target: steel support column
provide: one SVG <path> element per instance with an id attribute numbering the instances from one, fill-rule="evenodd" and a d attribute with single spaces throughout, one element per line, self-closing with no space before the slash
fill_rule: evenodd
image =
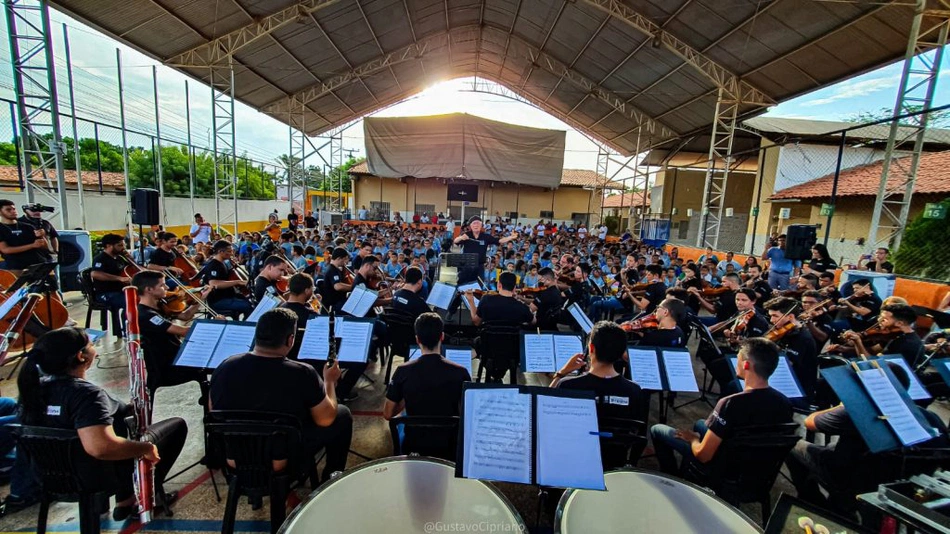
<path id="1" fill-rule="evenodd" d="M 290 168 L 288 172 L 288 199 L 292 209 L 296 207 L 295 202 L 298 196 L 302 199 L 300 203 L 300 210 L 303 211 L 305 206 L 308 174 L 306 164 L 307 152 L 306 148 L 307 144 L 305 117 L 305 107 L 301 106 L 299 120 L 295 121 L 292 115 L 288 119 L 290 138 Z M 302 218 L 303 213 L 297 212 Z"/>
<path id="2" fill-rule="evenodd" d="M 215 227 L 222 228 L 229 222 L 232 226 L 231 231 L 237 237 L 238 225 L 236 154 L 236 135 L 234 119 L 234 81 L 233 66 L 229 65 L 226 69 L 213 67 L 209 70 L 209 81 L 212 97 L 212 112 L 214 176 L 215 202 Z"/>
<path id="3" fill-rule="evenodd" d="M 716 107 L 708 159 L 697 247 L 712 246 L 715 250 L 718 245 L 727 184 L 729 175 L 731 155 L 739 103 L 737 96 L 720 87 Z M 721 163 L 722 168 L 716 168 Z"/>
<path id="4" fill-rule="evenodd" d="M 64 174 L 64 157 L 65 148 L 61 136 L 54 60 L 48 8 L 46 0 L 5 0 L 5 5 L 20 134 L 22 160 L 28 202 L 37 202 L 36 193 L 40 193 L 58 212 L 60 228 L 70 228 L 69 222 Z"/>
<path id="5" fill-rule="evenodd" d="M 872 216 L 867 243 L 873 247 L 887 247 L 897 249 L 907 222 L 921 153 L 930 113 L 923 113 L 892 121 L 884 158 L 881 178 Z M 897 98 L 892 116 L 897 117 L 922 109 L 927 111 L 931 106 L 934 91 L 938 80 L 944 46 L 947 42 L 950 19 L 946 12 L 925 12 L 926 0 L 918 0 L 910 34 Z M 921 28 L 925 14 L 929 18 L 938 16 L 939 22 L 927 28 Z"/>

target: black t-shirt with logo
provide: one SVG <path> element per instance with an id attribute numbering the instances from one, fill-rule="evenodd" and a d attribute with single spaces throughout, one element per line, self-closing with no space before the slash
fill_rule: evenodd
<path id="1" fill-rule="evenodd" d="M 528 306 L 514 298 L 500 295 L 486 295 L 479 302 L 476 314 L 481 318 L 484 323 L 495 325 L 502 325 L 519 326 L 531 323 L 533 316 Z"/>
<path id="2" fill-rule="evenodd" d="M 837 264 L 834 260 L 830 259 L 811 259 L 808 264 L 809 269 L 816 272 L 823 272 L 837 269 Z"/>
<path id="3" fill-rule="evenodd" d="M 563 305 L 563 299 L 557 286 L 549 286 L 543 291 L 536 294 L 537 315 L 538 327 L 543 330 L 557 330 L 557 323 L 561 309 Z"/>
<path id="4" fill-rule="evenodd" d="M 737 315 L 738 311 L 735 302 L 735 298 L 736 292 L 732 290 L 718 295 L 718 302 L 716 306 L 716 314 L 717 322 L 721 322 L 729 319 Z"/>
<path id="5" fill-rule="evenodd" d="M 105 252 L 100 252 L 93 260 L 92 271 L 100 271 L 107 274 L 117 276 L 123 276 L 123 271 L 125 264 L 117 258 L 110 255 Z M 95 290 L 100 293 L 111 292 L 119 292 L 123 290 L 125 284 L 117 281 L 101 281 L 93 280 L 93 285 Z"/>
<path id="6" fill-rule="evenodd" d="M 643 421 L 647 420 L 649 404 L 649 394 L 644 393 L 639 385 L 619 375 L 609 378 L 603 378 L 587 372 L 579 376 L 562 378 L 555 387 L 565 389 L 594 391 L 596 396 L 596 406 L 598 417 L 612 417 L 632 419 Z"/>
<path id="7" fill-rule="evenodd" d="M 818 350 L 816 342 L 809 330 L 805 328 L 798 328 L 787 333 L 776 343 L 785 351 L 787 359 L 796 375 L 806 398 L 810 398 L 814 395 L 815 387 L 818 377 Z"/>
<path id="8" fill-rule="evenodd" d="M 709 430 L 721 439 L 725 440 L 733 436 L 736 431 L 749 426 L 782 424 L 792 422 L 792 407 L 788 399 L 775 389 L 770 387 L 758 389 L 749 389 L 720 399 L 715 408 L 706 421 Z"/>
<path id="9" fill-rule="evenodd" d="M 226 265 L 215 258 L 211 258 L 201 270 L 201 281 L 203 285 L 208 285 L 211 280 L 226 281 L 230 280 L 230 270 Z M 211 291 L 207 298 L 208 303 L 210 304 L 226 298 L 233 298 L 237 295 L 234 287 L 227 288 L 216 288 Z"/>
<path id="10" fill-rule="evenodd" d="M 468 372 L 464 367 L 445 359 L 439 354 L 424 354 L 398 367 L 394 373 L 386 391 L 386 398 L 396 404 L 404 400 L 407 414 L 411 416 L 458 416 L 462 392 L 462 383 L 472 380 Z"/>
<path id="11" fill-rule="evenodd" d="M 415 318 L 422 314 L 430 311 L 429 307 L 419 294 L 408 289 L 400 289 L 394 294 L 391 306 L 393 310 L 400 312 Z"/>
<path id="12" fill-rule="evenodd" d="M 334 265 L 330 264 L 327 268 L 324 278 L 324 282 L 322 291 L 323 301 L 323 305 L 328 306 L 332 306 L 340 302 L 344 301 L 346 297 L 345 292 L 339 291 L 335 289 L 335 284 L 343 282 L 343 276 L 341 270 Z"/>
<path id="13" fill-rule="evenodd" d="M 172 251 L 166 251 L 160 247 L 153 250 L 149 258 L 149 265 L 155 265 L 165 267 L 173 266 L 177 255 Z"/>
<path id="14" fill-rule="evenodd" d="M 648 284 L 644 297 L 649 301 L 649 306 L 643 310 L 647 313 L 653 313 L 656 309 L 656 308 L 666 297 L 665 293 L 666 287 L 664 283 L 659 281 Z"/>
<path id="15" fill-rule="evenodd" d="M 0 241 L 11 247 L 15 247 L 33 244 L 37 239 L 34 232 L 34 227 L 19 221 L 13 224 L 0 224 Z M 40 249 L 32 249 L 23 252 L 12 254 L 6 254 L 2 257 L 5 260 L 7 269 L 24 269 L 32 265 L 44 262 L 44 257 Z"/>
<path id="16" fill-rule="evenodd" d="M 122 418 L 129 413 L 129 405 L 113 398 L 102 388 L 83 379 L 63 375 L 41 385 L 41 395 L 44 402 L 44 413 L 40 421 L 27 421 L 28 424 L 64 429 L 79 429 L 93 426 L 112 425 L 115 418 Z"/>
<path id="17" fill-rule="evenodd" d="M 140 303 L 138 307 L 140 332 L 146 361 L 150 370 L 154 368 L 160 373 L 161 369 L 171 367 L 180 347 L 180 340 L 177 335 L 168 333 L 168 329 L 172 326 L 171 322 L 161 315 L 157 310 Z"/>
<path id="18" fill-rule="evenodd" d="M 272 358 L 246 353 L 229 357 L 212 373 L 210 394 L 215 410 L 249 410 L 275 412 L 296 416 L 305 427 L 315 426 L 309 410 L 324 400 L 325 394 L 322 380 L 312 366 L 284 358 Z"/>
<path id="19" fill-rule="evenodd" d="M 642 336 L 639 341 L 639 345 L 651 347 L 670 348 L 679 348 L 685 346 L 685 337 L 683 331 L 678 325 L 671 329 L 654 329 L 644 331 Z"/>
<path id="20" fill-rule="evenodd" d="M 465 234 L 469 239 L 459 243 L 463 254 L 478 254 L 478 266 L 484 265 L 486 257 L 488 246 L 498 244 L 499 239 L 483 231 L 479 235 L 477 239 L 472 232 L 468 230 Z"/>
<path id="21" fill-rule="evenodd" d="M 882 300 L 876 295 L 873 294 L 854 299 L 850 302 L 855 306 L 869 309 L 869 313 L 863 316 L 852 312 L 849 318 L 849 323 L 852 329 L 856 331 L 864 330 L 874 325 L 882 305 Z"/>

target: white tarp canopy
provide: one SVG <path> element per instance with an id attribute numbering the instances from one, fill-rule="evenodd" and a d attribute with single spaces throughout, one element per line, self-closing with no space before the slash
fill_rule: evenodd
<path id="1" fill-rule="evenodd" d="M 449 114 L 423 117 L 364 118 L 364 129 L 368 168 L 376 176 L 391 178 L 413 177 L 420 178 L 452 178 L 463 177 L 470 180 L 508 182 L 550 188 L 558 188 L 562 175 L 566 131 L 531 128 L 493 121 L 466 114 Z"/>

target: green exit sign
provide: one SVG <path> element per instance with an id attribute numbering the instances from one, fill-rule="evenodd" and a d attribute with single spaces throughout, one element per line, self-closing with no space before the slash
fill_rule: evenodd
<path id="1" fill-rule="evenodd" d="M 945 205 L 938 203 L 926 203 L 924 211 L 922 216 L 926 219 L 945 219 L 947 215 L 947 208 Z"/>

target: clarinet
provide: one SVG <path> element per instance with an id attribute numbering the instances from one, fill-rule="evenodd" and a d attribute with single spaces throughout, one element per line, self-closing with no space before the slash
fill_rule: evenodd
<path id="1" fill-rule="evenodd" d="M 336 318 L 334 308 L 333 306 L 329 306 L 329 344 L 327 366 L 332 366 L 337 357 L 337 349 L 335 339 L 335 328 Z"/>
<path id="2" fill-rule="evenodd" d="M 146 366 L 141 348 L 140 331 L 138 320 L 138 295 L 135 287 L 124 287 L 127 338 L 126 347 L 128 354 L 130 391 L 133 413 L 129 427 L 131 439 L 145 441 L 145 435 L 151 422 L 151 415 Z M 150 522 L 155 501 L 154 474 L 152 463 L 140 457 L 135 463 L 134 478 L 134 487 L 139 506 L 140 520 L 142 524 Z"/>

